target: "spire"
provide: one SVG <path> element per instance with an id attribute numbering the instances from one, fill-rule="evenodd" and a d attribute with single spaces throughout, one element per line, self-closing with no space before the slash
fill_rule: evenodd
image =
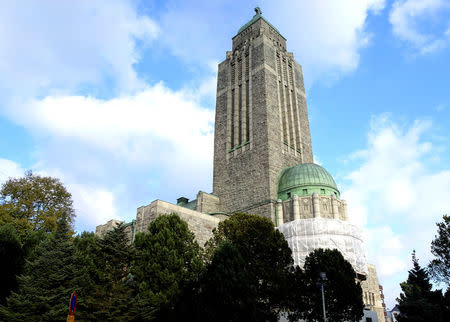
<path id="1" fill-rule="evenodd" d="M 262 16 L 262 10 L 259 8 L 261 7 L 256 7 L 254 8 L 255 14 L 249 22 L 248 22 L 239 29 L 236 35 L 240 34 L 241 32 L 245 30 L 261 18 L 262 19 L 267 23 L 281 35 L 281 33 L 271 24 Z"/>

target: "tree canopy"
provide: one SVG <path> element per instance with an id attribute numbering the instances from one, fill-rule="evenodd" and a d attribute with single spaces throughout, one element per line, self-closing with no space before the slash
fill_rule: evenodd
<path id="1" fill-rule="evenodd" d="M 443 222 L 437 223 L 438 230 L 437 234 L 431 244 L 431 251 L 435 258 L 431 262 L 429 266 L 430 272 L 433 278 L 438 281 L 446 283 L 450 288 L 450 216 L 444 214 L 443 218 Z"/>
<path id="2" fill-rule="evenodd" d="M 210 250 L 215 248 L 227 241 L 233 245 L 240 254 L 244 262 L 244 267 L 248 274 L 249 278 L 248 283 L 255 292 L 256 306 L 259 320 L 273 321 L 277 321 L 281 312 L 287 308 L 287 302 L 291 273 L 293 266 L 292 253 L 282 233 L 275 229 L 272 222 L 268 219 L 257 215 L 252 215 L 241 213 L 236 213 L 226 220 L 219 223 L 217 229 L 213 230 L 213 237 L 207 246 Z"/>
<path id="3" fill-rule="evenodd" d="M 303 297 L 304 302 L 302 306 L 304 310 L 300 316 L 307 321 L 319 321 L 323 318 L 322 307 L 322 301 L 320 289 L 317 284 L 321 272 L 325 272 L 327 279 L 324 289 L 327 317 L 327 321 L 359 321 L 363 315 L 363 309 L 362 290 L 359 282 L 356 282 L 356 274 L 353 268 L 349 262 L 345 260 L 341 253 L 337 250 L 323 249 L 316 249 L 306 257 L 304 268 L 304 284 L 306 297 Z"/>
<path id="4" fill-rule="evenodd" d="M 21 243 L 14 227 L 11 223 L 6 225 L 0 226 L 0 281 L 0 304 L 6 304 L 6 297 L 11 293 L 9 292 L 17 287 L 17 282 L 16 275 L 20 273 L 24 260 L 24 255 Z"/>
<path id="5" fill-rule="evenodd" d="M 36 175 L 30 171 L 20 178 L 11 178 L 3 184 L 0 193 L 0 225 L 8 223 L 12 223 L 22 239 L 27 238 L 33 231 L 54 232 L 56 229 L 58 219 L 64 218 L 71 229 L 75 215 L 71 195 L 66 189 L 59 179 L 55 178 Z"/>
<path id="6" fill-rule="evenodd" d="M 246 267 L 245 262 L 238 250 L 231 242 L 225 241 L 216 248 L 209 264 L 203 274 L 200 285 L 199 303 L 200 303 L 197 315 L 199 321 L 256 321 L 258 316 L 256 308 L 257 298 L 254 285 L 249 283 L 250 277 Z"/>
<path id="7" fill-rule="evenodd" d="M 0 306 L 0 316 L 6 321 L 59 321 L 67 315 L 67 304 L 71 293 L 77 288 L 77 273 L 78 269 L 74 246 L 70 239 L 69 227 L 66 221 L 62 218 L 57 221 L 57 228 L 55 234 L 49 239 L 44 241 L 37 246 L 36 255 L 32 261 L 27 262 L 22 275 L 18 277 L 19 287 L 17 292 L 13 292 L 7 299 L 7 306 Z"/>
<path id="8" fill-rule="evenodd" d="M 135 308 L 136 318 L 142 320 L 154 319 L 167 321 L 180 319 L 179 313 L 181 301 L 186 299 L 183 298 L 198 278 L 203 266 L 199 245 L 195 240 L 194 234 L 189 230 L 187 224 L 175 213 L 160 216 L 150 223 L 147 231 L 136 235 L 134 244 L 136 255 L 132 265 L 132 272 L 136 289 Z"/>
<path id="9" fill-rule="evenodd" d="M 418 259 L 416 258 L 415 251 L 412 252 L 412 258 L 413 268 L 408 273 L 408 277 L 407 281 L 400 284 L 402 291 L 397 301 L 400 314 L 398 318 L 398 322 L 424 322 L 435 321 L 437 322 L 444 321 L 444 311 L 443 307 L 444 301 L 441 290 L 433 291 L 427 271 L 419 265 Z"/>

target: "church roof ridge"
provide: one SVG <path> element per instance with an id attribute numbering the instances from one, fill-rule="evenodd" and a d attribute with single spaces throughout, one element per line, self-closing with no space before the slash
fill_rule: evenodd
<path id="1" fill-rule="evenodd" d="M 277 31 L 280 36 L 284 38 L 276 27 L 274 27 L 263 15 L 262 17 L 262 12 L 260 8 L 258 7 L 254 8 L 255 14 L 250 21 L 249 21 L 240 28 L 237 33 L 235 37 L 252 25 L 254 23 L 260 19 L 262 19 L 270 26 L 276 31 Z"/>

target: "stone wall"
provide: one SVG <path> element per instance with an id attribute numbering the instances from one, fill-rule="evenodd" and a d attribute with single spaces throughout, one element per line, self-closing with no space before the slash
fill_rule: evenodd
<path id="1" fill-rule="evenodd" d="M 102 238 L 106 235 L 107 232 L 113 229 L 123 222 L 123 221 L 112 219 L 105 223 L 106 224 L 96 226 L 96 232 L 95 230 L 96 235 Z"/>
<path id="2" fill-rule="evenodd" d="M 149 205 L 140 207 L 137 209 L 136 224 L 136 232 L 146 231 L 150 222 L 157 218 L 161 214 L 177 213 L 183 220 L 187 222 L 189 229 L 193 232 L 198 243 L 202 246 L 212 237 L 212 231 L 222 219 L 202 213 L 179 206 L 160 200 L 155 200 Z"/>
<path id="3" fill-rule="evenodd" d="M 117 227 L 119 224 L 124 223 L 123 221 L 112 219 L 105 224 L 96 226 L 96 229 L 95 234 L 101 238 L 105 238 L 104 237 L 107 233 L 109 231 Z M 125 232 L 126 236 L 130 243 L 134 242 L 135 232 L 135 221 L 133 221 L 129 223 L 125 223 Z"/>
<path id="4" fill-rule="evenodd" d="M 368 270 L 367 279 L 361 282 L 361 286 L 363 291 L 363 299 L 365 306 L 369 308 L 377 313 L 378 321 L 381 322 L 386 322 L 384 311 L 385 313 L 384 303 L 381 297 L 380 290 L 380 286 L 378 280 L 377 273 L 375 265 L 368 264 Z"/>
<path id="5" fill-rule="evenodd" d="M 277 201 L 278 206 L 277 217 L 278 219 L 277 226 L 290 221 L 298 219 L 304 219 L 317 217 L 347 221 L 348 219 L 346 201 L 337 199 L 334 195 L 325 196 L 314 193 L 313 195 L 299 197 L 295 195 L 291 198 L 284 201 Z"/>
<path id="6" fill-rule="evenodd" d="M 206 214 L 210 214 L 217 213 L 221 212 L 221 208 L 220 201 L 219 197 L 212 194 L 206 193 L 202 191 L 199 191 L 197 195 L 197 200 L 196 211 L 201 212 Z"/>
<path id="7" fill-rule="evenodd" d="M 240 211 L 256 213 L 269 218 L 275 218 L 275 205 L 277 197 L 277 188 L 279 175 L 284 168 L 313 161 L 305 92 L 301 67 L 294 59 L 292 53 L 286 52 L 286 40 L 262 18 L 233 38 L 233 51 L 227 52 L 226 60 L 219 64 L 217 90 L 214 151 L 213 195 L 220 196 L 222 211 L 229 213 Z M 266 201 L 265 207 L 260 205 Z"/>

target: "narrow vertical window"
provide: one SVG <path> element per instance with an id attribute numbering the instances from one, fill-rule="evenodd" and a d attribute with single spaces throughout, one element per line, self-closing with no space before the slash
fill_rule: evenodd
<path id="1" fill-rule="evenodd" d="M 242 120 L 242 86 L 240 83 L 238 90 L 239 90 L 238 95 L 239 112 L 238 119 L 238 145 L 241 145 L 242 143 L 242 125 L 243 127 Z"/>
<path id="2" fill-rule="evenodd" d="M 232 89 L 231 106 L 231 149 L 235 148 L 234 147 L 234 141 L 235 133 L 234 129 L 235 117 L 235 91 L 236 90 Z"/>
<path id="3" fill-rule="evenodd" d="M 297 99 L 295 95 L 293 80 L 294 75 L 293 74 L 293 69 L 291 64 L 289 64 L 289 82 L 291 87 L 290 91 L 292 99 L 293 104 L 292 109 L 293 107 L 294 121 L 294 129 L 296 141 L 296 147 L 297 151 L 301 151 L 300 129 L 299 112 Z"/>
<path id="4" fill-rule="evenodd" d="M 287 144 L 288 142 L 287 126 L 288 126 L 287 122 L 286 109 L 284 102 L 284 94 L 282 81 L 280 81 L 279 84 L 279 90 L 281 109 L 282 124 L 283 142 Z"/>
<path id="5" fill-rule="evenodd" d="M 249 102 L 249 81 L 247 78 L 246 85 L 246 142 L 249 142 L 250 140 L 250 121 Z"/>
<path id="6" fill-rule="evenodd" d="M 288 126 L 287 126 L 289 134 L 291 148 L 294 144 L 294 136 L 293 121 L 292 108 L 290 102 L 290 92 L 287 86 L 288 85 L 284 86 L 285 90 L 285 95 L 286 105 L 288 117 Z"/>

